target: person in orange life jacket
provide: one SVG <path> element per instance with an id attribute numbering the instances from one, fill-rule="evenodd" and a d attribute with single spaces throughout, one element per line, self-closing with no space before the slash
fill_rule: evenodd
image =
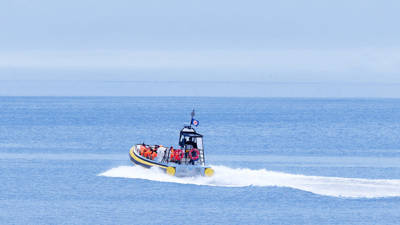
<path id="1" fill-rule="evenodd" d="M 175 152 L 172 146 L 170 148 L 170 160 L 171 162 L 175 161 Z"/>
<path id="2" fill-rule="evenodd" d="M 144 157 L 149 158 L 150 158 L 152 152 L 150 147 L 149 147 L 147 148 L 146 149 L 146 150 L 144 154 Z"/>
<path id="3" fill-rule="evenodd" d="M 142 155 L 144 155 L 145 147 L 144 146 L 140 146 L 140 155 L 144 156 Z"/>
<path id="4" fill-rule="evenodd" d="M 139 154 L 143 156 L 144 156 L 144 152 L 146 151 L 146 146 L 144 143 L 140 145 Z"/>
<path id="5" fill-rule="evenodd" d="M 182 159 L 184 155 L 183 156 L 183 151 L 181 149 L 177 149 L 177 151 L 176 149 L 174 155 L 176 163 L 181 164 L 181 159 Z"/>

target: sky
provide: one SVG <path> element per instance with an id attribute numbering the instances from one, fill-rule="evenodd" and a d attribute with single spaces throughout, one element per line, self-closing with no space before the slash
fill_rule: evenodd
<path id="1" fill-rule="evenodd" d="M 332 1 L 315 0 L 291 1 L 226 1 L 203 1 L 151 0 L 143 1 L 121 0 L 108 1 L 76 0 L 62 1 L 40 0 L 1 0 L 0 5 L 0 95 L 10 96 L 214 96 L 271 97 L 400 97 L 400 31 L 398 24 L 400 20 L 400 1 L 340 0 Z"/>

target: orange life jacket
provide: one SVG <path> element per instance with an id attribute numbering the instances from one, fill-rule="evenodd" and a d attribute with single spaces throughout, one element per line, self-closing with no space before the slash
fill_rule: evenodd
<path id="1" fill-rule="evenodd" d="M 183 157 L 184 154 L 182 150 L 180 149 L 179 149 L 175 151 L 175 155 L 174 156 L 176 161 L 180 161 Z"/>
<path id="2" fill-rule="evenodd" d="M 173 148 L 171 148 L 170 153 L 170 160 L 173 160 L 175 155 L 175 152 Z"/>
<path id="3" fill-rule="evenodd" d="M 149 158 L 151 154 L 151 153 L 150 149 L 147 148 L 144 153 L 144 156 L 147 158 Z"/>
<path id="4" fill-rule="evenodd" d="M 140 147 L 140 155 L 142 155 L 143 156 L 146 149 L 146 146 L 145 148 L 142 144 Z"/>
<path id="5" fill-rule="evenodd" d="M 153 160 L 157 157 L 157 153 L 155 152 L 153 152 L 152 155 L 152 160 Z"/>

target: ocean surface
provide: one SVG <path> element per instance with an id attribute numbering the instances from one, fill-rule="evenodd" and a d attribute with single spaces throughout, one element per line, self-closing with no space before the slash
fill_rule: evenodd
<path id="1" fill-rule="evenodd" d="M 168 97 L 0 97 L 0 224 L 400 224 L 400 99 L 327 99 Z M 190 111 L 196 109 L 196 119 L 200 121 L 197 131 L 204 135 L 206 162 L 216 170 L 213 178 L 198 177 L 188 178 L 171 177 L 155 169 L 144 169 L 129 162 L 128 152 L 131 146 L 137 143 L 162 144 L 166 146 L 177 146 L 180 129 L 190 121 Z"/>

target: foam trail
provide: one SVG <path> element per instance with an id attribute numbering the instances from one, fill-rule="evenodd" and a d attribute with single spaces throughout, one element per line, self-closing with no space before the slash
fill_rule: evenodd
<path id="1" fill-rule="evenodd" d="M 215 170 L 215 174 L 212 178 L 204 177 L 197 177 L 179 178 L 170 176 L 156 168 L 147 169 L 137 166 L 122 166 L 108 170 L 103 173 L 99 174 L 100 176 L 143 179 L 162 182 L 171 182 L 184 184 L 207 185 L 211 186 L 234 187 L 257 186 L 263 187 L 268 186 L 287 187 L 310 192 L 321 195 L 338 197 L 361 198 L 395 197 L 400 195 L 400 180 L 370 179 L 349 178 L 314 176 L 298 175 L 286 173 L 270 171 L 263 169 L 259 170 L 243 169 L 235 169 L 223 166 L 212 166 Z"/>

